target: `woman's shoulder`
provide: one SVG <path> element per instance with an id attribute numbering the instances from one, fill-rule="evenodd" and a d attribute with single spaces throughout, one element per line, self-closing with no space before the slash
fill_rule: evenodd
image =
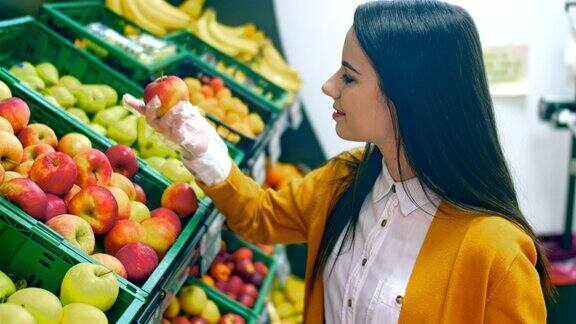
<path id="1" fill-rule="evenodd" d="M 348 177 L 362 160 L 364 151 L 363 147 L 343 152 L 333 157 L 327 161 L 321 166 L 309 173 L 309 177 L 319 180 L 329 181 L 334 180 L 340 180 Z"/>

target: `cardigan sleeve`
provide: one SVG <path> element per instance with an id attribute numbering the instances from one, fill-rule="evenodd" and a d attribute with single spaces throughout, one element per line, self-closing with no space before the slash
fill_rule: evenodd
<path id="1" fill-rule="evenodd" d="M 486 304 L 485 315 L 485 323 L 546 323 L 546 309 L 545 302 L 540 284 L 539 275 L 536 270 L 533 263 L 526 254 L 521 253 L 515 258 L 506 274 L 496 286 L 491 291 Z"/>
<path id="2" fill-rule="evenodd" d="M 211 187 L 199 183 L 200 186 L 213 201 L 214 205 L 226 217 L 228 226 L 243 237 L 253 242 L 266 244 L 285 243 L 297 243 L 307 241 L 309 225 L 318 217 L 325 217 L 331 204 L 336 196 L 346 177 L 346 168 L 336 160 L 331 161 L 306 175 L 303 179 L 297 179 L 277 191 L 270 189 L 264 189 L 257 183 L 249 177 L 243 174 L 237 166 L 233 165 L 230 175 L 221 183 Z"/>

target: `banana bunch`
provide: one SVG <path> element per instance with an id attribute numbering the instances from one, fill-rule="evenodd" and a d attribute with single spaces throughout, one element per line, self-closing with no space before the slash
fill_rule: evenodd
<path id="1" fill-rule="evenodd" d="M 229 55 L 244 61 L 248 61 L 255 57 L 259 52 L 264 36 L 262 32 L 256 30 L 255 25 L 249 24 L 236 27 L 232 27 L 221 24 L 217 21 L 215 12 L 211 9 L 206 9 L 202 15 L 198 19 L 195 25 L 188 28 L 203 40 L 214 47 Z"/>
<path id="2" fill-rule="evenodd" d="M 203 7 L 205 0 L 185 0 L 179 7 L 179 9 L 189 15 L 194 20 L 198 18 L 202 12 Z"/>
<path id="3" fill-rule="evenodd" d="M 263 44 L 262 49 L 262 54 L 258 59 L 251 63 L 251 67 L 257 72 L 261 74 L 282 88 L 291 92 L 296 92 L 301 87 L 302 81 L 299 72 L 290 66 L 288 64 L 268 38 Z"/>
<path id="4" fill-rule="evenodd" d="M 183 11 L 162 0 L 105 0 L 106 5 L 109 9 L 118 14 L 126 17 L 144 29 L 153 34 L 160 36 L 164 35 L 169 31 L 186 28 L 190 24 L 191 18 Z"/>

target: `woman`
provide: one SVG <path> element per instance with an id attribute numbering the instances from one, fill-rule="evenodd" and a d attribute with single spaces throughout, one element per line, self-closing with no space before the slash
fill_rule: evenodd
<path id="1" fill-rule="evenodd" d="M 544 323 L 546 318 L 545 297 L 552 293 L 544 257 L 532 230 L 520 211 L 514 187 L 499 142 L 482 59 L 480 41 L 473 21 L 463 8 L 435 1 L 381 1 L 360 5 L 355 12 L 354 23 L 346 36 L 340 69 L 324 84 L 323 91 L 333 99 L 337 134 L 344 139 L 368 143 L 364 149 L 342 154 L 305 177 L 278 191 L 262 189 L 230 162 L 221 139 L 189 103 L 181 102 L 160 119 L 157 115 L 159 103 L 156 99 L 146 107 L 128 96 L 125 102 L 144 112 L 152 125 L 184 149 L 186 166 L 203 182 L 203 188 L 226 217 L 231 228 L 247 239 L 265 244 L 308 242 L 305 309 L 304 315 L 306 323 L 374 323 Z"/>

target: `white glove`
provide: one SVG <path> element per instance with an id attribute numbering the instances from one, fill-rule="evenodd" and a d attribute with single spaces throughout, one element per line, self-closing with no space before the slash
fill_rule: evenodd
<path id="1" fill-rule="evenodd" d="M 181 147 L 183 163 L 195 177 L 207 185 L 212 186 L 225 180 L 229 175 L 232 165 L 226 145 L 216 131 L 198 111 L 197 107 L 186 101 L 180 101 L 160 118 L 158 112 L 161 103 L 157 95 L 146 105 L 140 100 L 135 98 L 129 94 L 124 94 L 123 99 L 124 105 L 137 111 L 145 116 L 148 124 L 169 140 Z"/>

